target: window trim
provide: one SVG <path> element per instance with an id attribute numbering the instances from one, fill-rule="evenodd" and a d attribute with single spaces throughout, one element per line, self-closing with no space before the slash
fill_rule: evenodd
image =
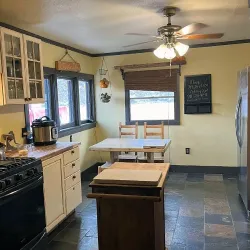
<path id="1" fill-rule="evenodd" d="M 51 82 L 50 87 L 50 97 L 53 96 L 53 98 L 50 98 L 51 116 L 56 123 L 59 129 L 59 138 L 77 133 L 86 130 L 96 127 L 96 112 L 95 103 L 94 76 L 89 74 L 75 72 L 65 71 L 58 71 L 53 68 L 44 67 L 44 77 L 50 77 Z M 72 90 L 74 95 L 73 106 L 74 118 L 74 122 L 72 123 L 60 126 L 59 111 L 58 106 L 57 83 L 57 77 L 68 78 L 73 80 L 73 88 Z M 83 121 L 80 120 L 80 109 L 79 105 L 74 105 L 79 103 L 79 91 L 78 80 L 83 80 L 89 82 L 88 86 L 90 86 L 90 107 L 88 107 L 90 112 L 91 119 Z M 26 128 L 30 128 L 29 115 L 29 103 L 24 105 L 25 118 L 25 122 Z M 74 125 L 72 126 L 68 125 Z"/>
<path id="2" fill-rule="evenodd" d="M 138 120 L 138 121 L 130 119 L 131 115 L 130 101 L 129 90 L 125 90 L 125 120 L 127 125 L 134 125 L 137 121 L 139 125 L 144 125 L 144 122 L 146 122 L 150 125 L 155 125 L 159 124 L 163 121 L 165 125 L 180 125 L 180 95 L 179 86 L 180 78 L 178 75 L 177 80 L 177 93 L 176 91 L 174 98 L 175 106 L 175 119 L 173 120 Z"/>

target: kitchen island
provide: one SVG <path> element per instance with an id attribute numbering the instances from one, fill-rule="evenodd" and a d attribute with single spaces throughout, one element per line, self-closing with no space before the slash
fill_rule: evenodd
<path id="1" fill-rule="evenodd" d="M 99 183 L 96 178 L 90 185 L 92 192 L 88 194 L 88 198 L 93 198 L 97 200 L 98 239 L 99 250 L 165 250 L 165 228 L 164 205 L 164 188 L 167 175 L 170 165 L 167 163 L 128 163 L 116 162 L 109 169 L 144 170 L 157 170 L 161 171 L 161 176 L 157 185 L 153 186 L 145 185 L 133 185 L 105 183 Z"/>

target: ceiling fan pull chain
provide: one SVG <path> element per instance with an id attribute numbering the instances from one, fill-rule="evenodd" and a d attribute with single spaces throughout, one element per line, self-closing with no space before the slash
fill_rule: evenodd
<path id="1" fill-rule="evenodd" d="M 172 59 L 170 59 L 170 78 L 171 76 L 171 69 L 172 63 Z"/>

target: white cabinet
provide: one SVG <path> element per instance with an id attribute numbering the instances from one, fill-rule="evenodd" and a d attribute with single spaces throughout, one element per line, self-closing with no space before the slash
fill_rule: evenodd
<path id="1" fill-rule="evenodd" d="M 1 27 L 1 48 L 2 62 L 3 84 L 4 90 L 2 100 L 3 104 L 21 104 L 25 103 L 25 99 L 27 94 L 27 84 L 25 84 L 25 73 L 23 43 L 23 35 L 17 32 L 12 31 Z"/>
<path id="2" fill-rule="evenodd" d="M 24 35 L 24 45 L 25 59 L 27 82 L 28 89 L 27 93 L 27 97 L 30 101 L 32 103 L 39 103 L 44 102 L 44 87 L 43 82 L 44 82 L 42 61 L 41 44 L 41 40 L 31 37 Z"/>
<path id="3" fill-rule="evenodd" d="M 41 40 L 33 38 L 5 28 L 0 28 L 1 42 L 1 70 L 2 76 L 1 83 L 3 91 L 0 92 L 0 105 L 11 104 L 22 104 L 44 102 L 43 67 L 41 57 Z"/>
<path id="4" fill-rule="evenodd" d="M 77 147 L 72 150 L 67 151 L 64 153 L 52 158 L 42 162 L 43 166 L 44 186 L 44 199 L 45 203 L 46 225 L 47 232 L 49 232 L 65 218 L 69 214 L 82 202 L 81 175 L 80 171 L 79 152 L 79 147 Z"/>
<path id="5" fill-rule="evenodd" d="M 60 156 L 52 158 L 43 163 L 44 188 L 44 200 L 45 204 L 46 224 L 47 230 L 49 231 L 59 223 L 66 216 L 64 190 L 64 185 L 62 177 L 63 169 L 62 157 Z"/>

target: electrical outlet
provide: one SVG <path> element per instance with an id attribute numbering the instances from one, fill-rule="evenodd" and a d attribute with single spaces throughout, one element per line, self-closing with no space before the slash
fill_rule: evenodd
<path id="1" fill-rule="evenodd" d="M 185 148 L 186 152 L 186 154 L 190 154 L 190 148 Z"/>

